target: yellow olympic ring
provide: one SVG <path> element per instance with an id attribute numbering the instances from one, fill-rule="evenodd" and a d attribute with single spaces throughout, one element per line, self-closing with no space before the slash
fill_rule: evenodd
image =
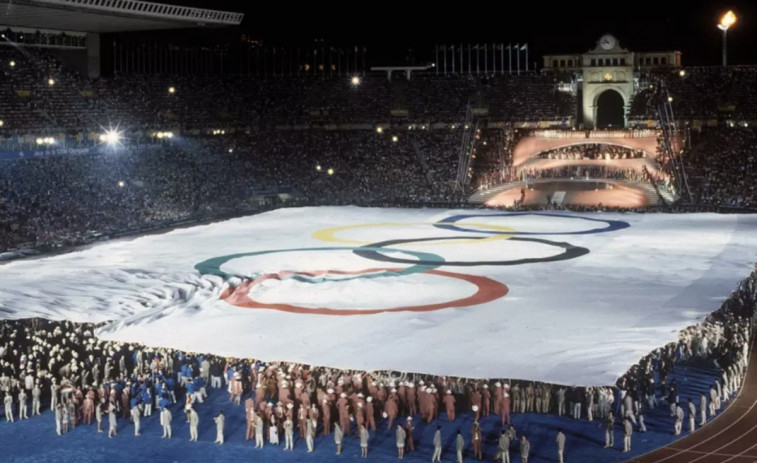
<path id="1" fill-rule="evenodd" d="M 389 222 L 387 223 L 375 223 L 351 225 L 332 227 L 319 230 L 313 233 L 312 237 L 321 241 L 345 244 L 360 245 L 366 245 L 376 241 L 366 241 L 346 239 L 335 236 L 338 232 L 351 229 L 396 226 L 431 225 L 455 225 L 451 222 L 430 222 L 410 223 L 398 222 L 400 223 Z M 467 240 L 462 240 L 442 241 L 430 243 L 406 243 L 415 246 L 435 246 L 449 244 L 479 243 L 498 240 L 506 240 L 514 236 L 507 234 L 497 234 L 482 238 Z M 466 227 L 471 226 L 501 232 L 515 232 L 515 229 L 508 227 L 477 223 L 465 223 Z"/>

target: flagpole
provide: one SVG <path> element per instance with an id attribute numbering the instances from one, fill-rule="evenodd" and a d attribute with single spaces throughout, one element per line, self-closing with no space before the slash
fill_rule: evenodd
<path id="1" fill-rule="evenodd" d="M 438 49 L 438 44 L 436 44 L 435 47 L 435 59 L 434 66 L 436 69 L 436 73 L 438 76 L 439 72 L 439 68 Z"/>
<path id="2" fill-rule="evenodd" d="M 521 51 L 519 43 L 516 43 L 516 50 L 517 68 L 516 75 L 519 75 L 520 73 L 520 51 Z"/>
<path id="3" fill-rule="evenodd" d="M 444 74 L 446 77 L 447 73 L 447 49 L 446 45 L 447 44 L 443 45 L 444 57 Z"/>
<path id="4" fill-rule="evenodd" d="M 462 75 L 464 71 L 463 64 L 463 46 L 461 43 L 459 48 L 460 60 L 460 74 Z"/>
<path id="5" fill-rule="evenodd" d="M 488 50 L 486 42 L 484 45 L 484 57 L 485 71 L 485 75 L 489 74 L 488 73 Z"/>
<path id="6" fill-rule="evenodd" d="M 469 42 L 468 47 L 468 71 L 469 75 L 472 73 L 471 68 L 471 46 Z M 478 72 L 478 51 L 477 53 L 477 74 Z M 477 46 L 473 48 L 477 50 Z"/>

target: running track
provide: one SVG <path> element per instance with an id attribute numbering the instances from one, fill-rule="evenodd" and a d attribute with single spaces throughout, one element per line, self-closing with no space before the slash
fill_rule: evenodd
<path id="1" fill-rule="evenodd" d="M 753 342 L 746 377 L 739 395 L 721 414 L 696 432 L 669 445 L 631 460 L 627 463 L 757 463 L 757 354 L 757 342 Z M 687 423 L 683 423 L 686 430 Z"/>

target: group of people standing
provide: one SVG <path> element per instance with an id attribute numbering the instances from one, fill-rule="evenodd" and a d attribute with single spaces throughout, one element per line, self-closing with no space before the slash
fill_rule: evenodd
<path id="1" fill-rule="evenodd" d="M 389 431 L 395 434 L 398 458 L 416 450 L 416 426 L 440 419 L 455 423 L 462 412 L 471 414 L 474 422 L 469 432 L 458 431 L 453 443 L 459 462 L 469 447 L 475 457 L 482 460 L 485 436 L 479 421 L 494 414 L 502 430 L 494 459 L 508 462 L 511 450 L 517 450 L 525 462 L 532 450 L 526 435 L 517 436 L 511 417 L 517 413 L 551 413 L 576 419 L 603 420 L 607 447 L 614 447 L 614 431 L 619 423 L 624 435 L 624 451 L 630 451 L 633 431 L 645 432 L 644 413 L 665 403 L 670 409 L 674 434 L 680 435 L 687 417 L 689 432 L 704 424 L 740 386 L 743 380 L 754 318 L 755 284 L 752 276 L 706 322 L 683 331 L 679 340 L 645 357 L 617 382 L 616 387 L 577 388 L 534 382 L 503 380 L 479 380 L 390 372 L 362 372 L 278 362 L 265 363 L 248 359 L 231 359 L 97 339 L 94 325 L 36 319 L 0 322 L 0 390 L 8 422 L 43 413 L 43 402 L 54 414 L 57 433 L 63 435 L 79 425 L 97 423 L 97 432 L 104 432 L 103 423 L 107 418 L 107 436 L 116 437 L 120 421 L 132 422 L 135 437 L 141 435 L 141 421 L 158 413 L 164 438 L 172 438 L 173 412 L 184 409 L 191 441 L 197 441 L 200 418 L 208 415 L 208 388 L 227 388 L 231 407 L 245 407 L 246 436 L 258 449 L 284 440 L 284 450 L 293 451 L 296 433 L 312 453 L 317 435 L 331 436 L 340 455 L 345 440 L 352 435 L 360 444 L 362 457 L 367 457 L 372 433 Z M 718 368 L 722 375 L 696 398 L 681 399 L 678 384 L 670 374 L 677 362 L 697 357 L 705 358 Z M 213 411 L 217 444 L 224 444 L 226 416 L 223 411 Z M 439 461 L 443 448 L 443 427 L 437 426 L 433 439 L 432 461 Z M 560 429 L 555 438 L 556 449 L 562 462 L 566 436 Z"/>

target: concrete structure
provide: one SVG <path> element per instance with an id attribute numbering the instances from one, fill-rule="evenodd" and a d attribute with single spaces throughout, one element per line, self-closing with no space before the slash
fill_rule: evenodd
<path id="1" fill-rule="evenodd" d="M 49 48 L 69 49 L 69 54 L 78 54 L 74 58 L 58 56 L 70 65 L 86 57 L 86 64 L 73 67 L 91 78 L 99 77 L 100 73 L 100 34 L 130 31 L 205 27 L 219 27 L 239 25 L 244 17 L 242 13 L 229 12 L 134 0 L 0 0 L 0 30 L 7 29 L 32 33 L 39 31 L 49 34 L 54 32 L 78 35 L 86 34 L 86 43 L 81 46 L 66 46 L 58 44 L 26 44 L 18 41 L 19 46 L 45 46 Z M 79 48 L 81 52 L 72 49 Z"/>
<path id="2" fill-rule="evenodd" d="M 681 55 L 680 51 L 635 53 L 621 47 L 618 41 L 614 36 L 608 34 L 601 37 L 594 48 L 582 54 L 547 55 L 543 57 L 544 63 L 544 72 L 569 73 L 580 83 L 582 118 L 578 119 L 584 129 L 625 127 L 632 98 L 637 89 L 638 71 L 649 68 L 681 66 Z"/>

